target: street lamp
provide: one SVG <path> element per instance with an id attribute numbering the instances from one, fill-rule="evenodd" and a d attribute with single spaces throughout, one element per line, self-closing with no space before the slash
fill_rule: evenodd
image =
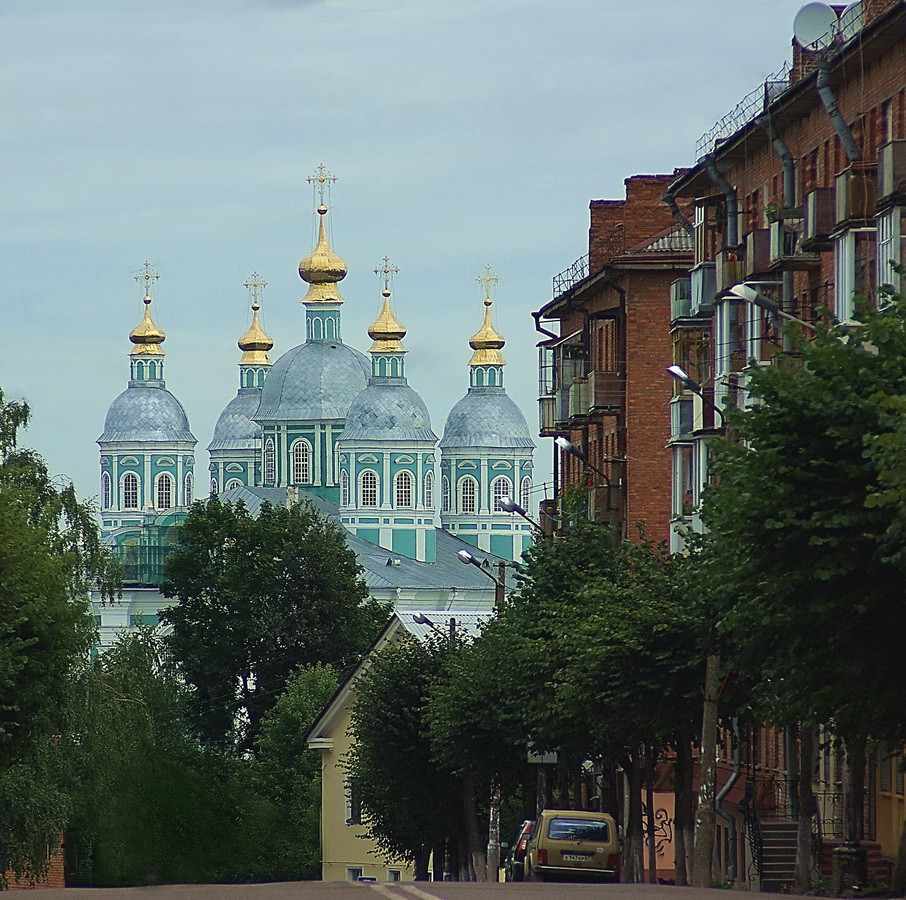
<path id="1" fill-rule="evenodd" d="M 457 552 L 458 559 L 465 564 L 473 565 L 481 571 L 495 583 L 495 609 L 499 612 L 503 609 L 505 598 L 505 570 L 506 564 L 503 560 L 497 563 L 498 573 L 497 577 L 491 573 L 487 567 L 488 563 L 487 559 L 480 560 L 466 549 L 462 549 Z"/>
<path id="2" fill-rule="evenodd" d="M 566 437 L 559 436 L 555 438 L 555 444 L 562 450 L 578 459 L 585 464 L 585 466 L 603 478 L 609 489 L 611 485 L 610 479 L 607 474 L 592 464 L 585 454 L 581 451 L 570 441 Z"/>
<path id="3" fill-rule="evenodd" d="M 451 648 L 455 642 L 455 636 L 456 622 L 455 618 L 451 617 L 448 624 L 449 630 L 448 634 L 443 632 L 433 621 L 423 614 L 419 613 L 413 615 L 413 621 L 415 624 L 424 625 L 430 628 L 445 640 L 449 640 Z"/>
<path id="4" fill-rule="evenodd" d="M 750 283 L 740 283 L 728 289 L 728 294 L 736 299 L 740 299 L 772 314 L 793 322 L 801 327 L 815 332 L 819 330 L 816 326 L 797 317 L 784 310 L 774 301 L 762 293 Z"/>
<path id="5" fill-rule="evenodd" d="M 680 366 L 675 364 L 668 367 L 666 371 L 673 378 L 684 386 L 692 393 L 700 397 L 703 401 L 720 416 L 721 424 L 722 428 L 725 424 L 725 419 L 723 411 L 708 397 L 704 393 L 702 386 L 688 375 Z"/>
<path id="6" fill-rule="evenodd" d="M 543 530 L 539 523 L 530 516 L 524 508 L 507 495 L 498 499 L 497 503 L 500 509 L 509 513 L 514 513 L 520 516 L 530 523 L 535 528 L 539 534 L 544 535 Z"/>

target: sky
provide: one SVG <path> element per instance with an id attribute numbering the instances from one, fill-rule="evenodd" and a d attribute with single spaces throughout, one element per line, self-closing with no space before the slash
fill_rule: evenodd
<path id="1" fill-rule="evenodd" d="M 27 399 L 33 418 L 23 442 L 43 453 L 52 472 L 72 479 L 83 499 L 98 498 L 98 438 L 108 405 L 128 384 L 128 332 L 141 320 L 142 304 L 134 278 L 147 258 L 157 273 L 153 318 L 166 331 L 166 385 L 183 403 L 196 439 L 196 484 L 207 484 L 207 447 L 218 415 L 238 389 L 238 339 L 251 320 L 245 281 L 256 271 L 269 283 L 262 295 L 262 324 L 276 342 L 272 359 L 304 340 L 303 285 L 296 268 L 314 244 L 316 216 L 309 177 L 322 162 L 337 178 L 331 192 L 332 243 L 350 267 L 344 283 L 343 338 L 367 351 L 366 329 L 380 308 L 380 284 L 373 271 L 386 254 L 399 269 L 393 290 L 397 316 L 408 326 L 406 373 L 429 407 L 439 437 L 448 411 L 468 388 L 469 338 L 482 324 L 482 287 L 475 281 L 489 264 L 498 276 L 494 308 L 497 327 L 506 339 L 506 386 L 537 433 L 537 339 L 530 313 L 551 299 L 551 278 L 587 252 L 588 201 L 622 197 L 628 175 L 668 172 L 694 163 L 696 139 L 788 58 L 798 0 L 635 0 L 446 0 L 3 0 L 0 17 L 0 387 L 7 399 Z M 538 438 L 536 484 L 550 478 L 551 441 Z"/>

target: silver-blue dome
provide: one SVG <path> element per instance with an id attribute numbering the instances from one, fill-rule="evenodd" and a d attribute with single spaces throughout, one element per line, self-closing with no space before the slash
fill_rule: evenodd
<path id="1" fill-rule="evenodd" d="M 132 441 L 181 442 L 196 443 L 183 408 L 177 398 L 162 386 L 138 382 L 134 382 L 112 402 L 108 410 L 103 434 L 98 438 L 99 443 Z"/>
<path id="2" fill-rule="evenodd" d="M 501 387 L 469 388 L 468 393 L 454 406 L 448 415 L 440 445 L 442 449 L 465 448 L 534 448 L 534 444 L 526 421 L 520 409 Z"/>
<path id="3" fill-rule="evenodd" d="M 341 440 L 382 440 L 436 442 L 437 438 L 431 428 L 429 412 L 421 397 L 401 379 L 372 379 L 368 385 L 355 399 L 349 408 Z"/>
<path id="4" fill-rule="evenodd" d="M 208 451 L 227 450 L 252 450 L 258 448 L 262 429 L 253 419 L 259 407 L 261 390 L 257 388 L 241 388 L 235 397 L 229 402 L 220 415 L 214 429 L 212 440 L 208 447 Z"/>
<path id="5" fill-rule="evenodd" d="M 371 369 L 370 360 L 362 353 L 340 342 L 315 341 L 302 344 L 284 353 L 270 369 L 263 387 L 256 421 L 342 420 L 355 397 L 365 388 Z"/>

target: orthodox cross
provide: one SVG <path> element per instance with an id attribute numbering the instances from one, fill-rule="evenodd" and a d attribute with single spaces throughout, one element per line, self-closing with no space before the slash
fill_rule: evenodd
<path id="1" fill-rule="evenodd" d="M 260 297 L 262 289 L 267 286 L 267 282 L 263 280 L 257 272 L 254 272 L 248 281 L 243 284 L 248 289 L 252 299 L 252 309 L 256 310 L 260 308 Z"/>
<path id="2" fill-rule="evenodd" d="M 307 178 L 307 180 L 319 194 L 320 201 L 320 205 L 327 205 L 326 200 L 329 195 L 330 185 L 337 180 L 335 176 L 331 175 L 322 162 L 318 167 L 315 174 Z"/>
<path id="3" fill-rule="evenodd" d="M 382 261 L 382 265 L 374 269 L 375 274 L 378 274 L 382 283 L 384 293 L 390 293 L 390 286 L 393 276 L 399 272 L 399 268 L 395 266 L 391 266 L 389 257 L 385 256 Z"/>
<path id="4" fill-rule="evenodd" d="M 152 271 L 150 263 L 146 260 L 143 266 L 143 271 L 132 277 L 139 283 L 142 288 L 143 293 L 143 297 L 151 298 L 151 291 L 153 282 L 159 278 L 159 274 Z"/>
<path id="5" fill-rule="evenodd" d="M 486 298 L 490 298 L 491 294 L 491 286 L 500 281 L 499 276 L 493 273 L 491 266 L 487 265 L 484 274 L 475 279 L 476 281 L 483 284 Z"/>

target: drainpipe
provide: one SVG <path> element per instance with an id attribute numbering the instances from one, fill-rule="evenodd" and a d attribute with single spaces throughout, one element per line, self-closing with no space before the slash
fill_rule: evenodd
<path id="1" fill-rule="evenodd" d="M 734 716 L 732 722 L 733 742 L 732 771 L 727 782 L 717 795 L 715 799 L 715 813 L 728 824 L 728 856 L 727 877 L 729 881 L 735 882 L 736 878 L 737 854 L 737 841 L 736 822 L 733 816 L 722 808 L 722 803 L 740 777 L 739 734 L 738 721 Z"/>
<path id="2" fill-rule="evenodd" d="M 835 97 L 830 85 L 830 69 L 827 62 L 818 63 L 817 90 L 821 100 L 832 122 L 834 128 L 851 162 L 860 161 L 861 155 L 853 135 L 838 109 Z"/>
<path id="3" fill-rule="evenodd" d="M 703 160 L 705 169 L 714 184 L 724 195 L 726 199 L 727 217 L 727 245 L 734 248 L 739 244 L 738 229 L 738 204 L 736 192 L 718 170 L 713 154 L 708 154 Z"/>
<path id="4" fill-rule="evenodd" d="M 667 205 L 678 224 L 680 224 L 687 233 L 692 234 L 695 228 L 679 207 L 675 196 L 670 190 L 661 197 L 662 201 Z"/>
<path id="5" fill-rule="evenodd" d="M 795 165 L 793 157 L 788 147 L 778 134 L 770 115 L 765 115 L 756 119 L 755 123 L 765 131 L 781 159 L 783 171 L 783 202 L 784 208 L 792 208 L 796 205 L 795 172 Z M 785 269 L 782 274 L 782 281 L 781 310 L 790 315 L 794 314 L 793 303 L 793 272 Z M 787 352 L 792 352 L 793 348 L 792 336 L 784 329 L 782 337 L 782 351 Z"/>
<path id="6" fill-rule="evenodd" d="M 540 323 L 542 312 L 539 311 L 533 312 L 531 314 L 535 322 L 535 327 L 537 332 L 547 337 L 552 338 L 560 337 L 560 335 L 555 334 L 544 327 Z"/>

